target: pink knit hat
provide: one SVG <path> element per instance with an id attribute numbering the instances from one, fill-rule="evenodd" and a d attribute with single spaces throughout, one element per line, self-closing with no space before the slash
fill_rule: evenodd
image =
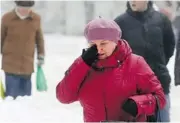
<path id="1" fill-rule="evenodd" d="M 120 41 L 121 35 L 122 37 L 122 32 L 118 25 L 117 25 L 115 21 L 111 20 L 104 19 L 102 18 L 97 18 L 99 19 L 95 19 L 89 22 L 86 26 L 84 32 L 84 34 L 88 42 L 90 42 L 94 40 L 109 40 L 117 42 L 119 39 Z"/>

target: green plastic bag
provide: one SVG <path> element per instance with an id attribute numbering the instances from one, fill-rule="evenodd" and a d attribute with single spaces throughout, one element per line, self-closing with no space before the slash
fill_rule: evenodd
<path id="1" fill-rule="evenodd" d="M 47 91 L 48 86 L 47 88 L 47 82 L 45 77 L 44 72 L 41 66 L 38 66 L 37 69 L 36 82 L 36 89 L 39 91 Z"/>
<path id="2" fill-rule="evenodd" d="M 0 98 L 4 99 L 5 97 L 5 90 L 4 90 L 1 78 L 0 79 Z"/>

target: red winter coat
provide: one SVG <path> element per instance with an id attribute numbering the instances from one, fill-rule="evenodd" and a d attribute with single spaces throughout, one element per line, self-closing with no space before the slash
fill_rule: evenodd
<path id="1" fill-rule="evenodd" d="M 156 101 L 152 93 L 156 95 L 159 99 L 160 103 L 160 108 L 163 108 L 165 104 L 165 97 L 161 86 L 159 81 L 143 58 L 139 56 L 133 54 L 128 44 L 124 41 L 120 41 L 116 50 L 110 57 L 104 60 L 100 60 L 96 66 L 103 69 L 95 70 L 87 66 L 80 57 L 76 59 L 74 63 L 70 67 L 62 81 L 57 85 L 56 90 L 57 99 L 62 103 L 68 104 L 79 100 L 83 108 L 84 117 L 84 121 L 87 122 L 114 121 L 134 121 L 132 120 L 141 121 L 146 121 L 146 115 L 150 115 L 154 114 L 156 105 Z M 133 99 L 136 103 L 138 107 L 138 114 L 136 118 L 134 118 L 122 110 L 122 104 L 129 98 Z M 139 96 L 136 91 L 139 90 L 141 94 Z"/>

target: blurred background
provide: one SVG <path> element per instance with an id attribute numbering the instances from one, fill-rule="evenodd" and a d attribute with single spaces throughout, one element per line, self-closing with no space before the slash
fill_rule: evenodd
<path id="1" fill-rule="evenodd" d="M 34 7 L 34 10 L 40 14 L 42 19 L 42 27 L 44 32 L 47 33 L 60 33 L 66 35 L 82 35 L 85 24 L 90 20 L 96 18 L 100 16 L 107 18 L 113 19 L 117 16 L 124 12 L 126 9 L 126 1 L 115 1 L 111 0 L 113 1 L 36 1 L 36 3 Z M 178 11 L 178 6 L 180 6 L 180 1 L 169 1 L 154 1 L 155 4 L 160 8 L 167 8 L 171 10 L 174 17 L 178 14 L 180 14 L 180 8 Z M 1 1 L 1 16 L 6 12 L 14 8 L 15 4 L 13 1 L 7 1 L 3 0 L 5 1 Z"/>

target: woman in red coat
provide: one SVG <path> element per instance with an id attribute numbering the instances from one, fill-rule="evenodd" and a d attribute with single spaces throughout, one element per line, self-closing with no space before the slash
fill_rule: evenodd
<path id="1" fill-rule="evenodd" d="M 165 104 L 165 97 L 161 85 L 159 81 L 143 58 L 140 56 L 133 54 L 131 49 L 126 41 L 120 39 L 121 35 L 121 30 L 115 22 L 111 20 L 107 20 L 100 18 L 91 21 L 87 25 L 85 29 L 85 36 L 90 46 L 87 50 L 83 50 L 82 55 L 76 59 L 66 72 L 65 76 L 56 87 L 56 95 L 58 100 L 62 103 L 67 104 L 79 101 L 83 107 L 84 119 L 85 122 L 117 121 L 146 121 L 148 116 L 153 115 L 156 111 L 157 104 L 156 97 L 159 103 L 159 107 L 163 108 Z"/>

